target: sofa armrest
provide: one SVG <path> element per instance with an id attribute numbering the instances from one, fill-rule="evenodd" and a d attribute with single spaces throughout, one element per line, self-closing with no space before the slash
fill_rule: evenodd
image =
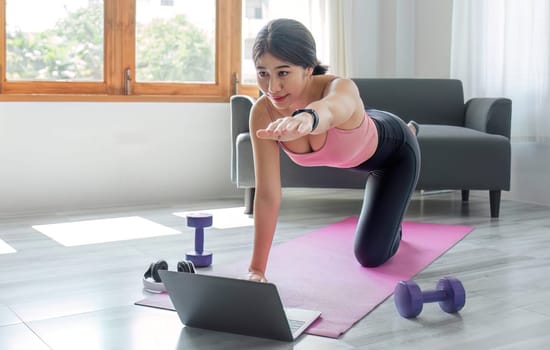
<path id="1" fill-rule="evenodd" d="M 232 141 L 234 142 L 238 135 L 249 130 L 249 117 L 251 108 L 255 101 L 252 97 L 244 95 L 234 95 L 230 97 L 231 119 L 231 124 L 230 122 L 232 137 Z"/>
<path id="2" fill-rule="evenodd" d="M 231 144 L 231 179 L 234 184 L 237 178 L 237 153 L 236 146 L 239 135 L 248 131 L 249 129 L 249 117 L 251 108 L 255 101 L 253 98 L 245 95 L 233 95 L 230 99 L 230 114 Z"/>
<path id="3" fill-rule="evenodd" d="M 465 111 L 465 127 L 488 133 L 501 135 L 510 139 L 511 127 L 511 100 L 506 98 L 473 98 L 466 102 Z"/>

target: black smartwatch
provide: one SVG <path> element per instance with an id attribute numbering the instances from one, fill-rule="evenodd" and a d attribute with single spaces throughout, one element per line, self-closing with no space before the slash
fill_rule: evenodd
<path id="1" fill-rule="evenodd" d="M 309 113 L 313 118 L 313 123 L 311 131 L 312 133 L 317 127 L 319 122 L 319 118 L 318 114 L 315 110 L 311 109 L 297 109 L 292 113 L 292 117 L 293 117 L 301 113 Z"/>

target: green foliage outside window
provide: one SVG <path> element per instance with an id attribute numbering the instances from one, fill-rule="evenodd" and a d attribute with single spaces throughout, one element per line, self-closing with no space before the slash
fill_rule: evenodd
<path id="1" fill-rule="evenodd" d="M 99 6 L 90 6 L 70 13 L 55 24 L 54 28 L 36 33 L 24 32 L 20 30 L 8 31 L 6 43 L 7 48 L 6 67 L 8 80 L 81 80 L 96 81 L 103 80 L 103 9 Z"/>
<path id="2" fill-rule="evenodd" d="M 8 80 L 81 81 L 103 81 L 103 8 L 99 6 L 91 6 L 68 13 L 66 17 L 59 20 L 52 29 L 36 33 L 25 32 L 18 30 L 8 31 L 6 36 L 6 70 Z M 188 21 L 184 15 L 179 15 L 169 19 L 157 19 L 138 27 L 136 35 L 136 76 L 138 81 L 178 82 L 187 81 L 213 81 L 215 77 L 215 58 L 212 40 Z"/>
<path id="3" fill-rule="evenodd" d="M 215 80 L 215 69 L 214 44 L 183 15 L 178 15 L 170 19 L 156 19 L 143 26 L 138 26 L 136 37 L 136 77 L 138 81 L 153 81 L 170 82 L 193 81 L 202 82 Z"/>

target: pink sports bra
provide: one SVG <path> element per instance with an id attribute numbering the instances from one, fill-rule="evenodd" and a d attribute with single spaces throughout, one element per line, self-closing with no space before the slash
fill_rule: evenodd
<path id="1" fill-rule="evenodd" d="M 334 128 L 328 129 L 325 143 L 319 150 L 307 153 L 294 153 L 287 148 L 281 141 L 279 143 L 286 154 L 297 164 L 304 166 L 326 166 L 342 168 L 351 168 L 359 165 L 369 159 L 375 153 L 378 142 L 378 134 L 373 120 L 372 120 L 365 111 L 365 118 L 359 127 L 349 130 Z"/>

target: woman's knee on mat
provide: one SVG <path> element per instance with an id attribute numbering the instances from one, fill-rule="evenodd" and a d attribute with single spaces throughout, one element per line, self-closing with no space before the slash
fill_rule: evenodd
<path id="1" fill-rule="evenodd" d="M 396 235 L 390 236 L 390 240 L 384 244 L 376 244 L 373 242 L 368 243 L 356 241 L 354 249 L 355 257 L 360 264 L 365 267 L 378 267 L 386 262 L 395 255 L 399 247 L 402 236 L 402 232 L 400 228 Z"/>
<path id="2" fill-rule="evenodd" d="M 391 258 L 390 255 L 378 253 L 374 254 L 375 253 L 368 254 L 361 250 L 356 249 L 355 254 L 357 261 L 364 267 L 377 267 L 383 264 Z"/>
<path id="3" fill-rule="evenodd" d="M 397 250 L 399 244 L 392 248 L 390 252 L 382 252 L 379 250 L 375 252 L 367 252 L 363 249 L 355 249 L 355 256 L 357 260 L 362 266 L 367 267 L 377 267 L 383 264 L 389 260 L 393 256 Z"/>

